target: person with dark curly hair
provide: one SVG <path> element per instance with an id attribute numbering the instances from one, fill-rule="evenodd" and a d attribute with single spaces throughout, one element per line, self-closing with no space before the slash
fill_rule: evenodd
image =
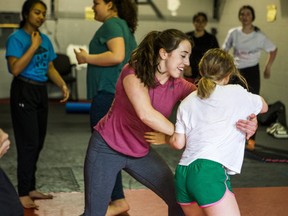
<path id="1" fill-rule="evenodd" d="M 138 20 L 137 15 L 137 6 L 133 0 L 94 0 L 92 8 L 94 12 L 94 19 L 102 23 L 100 27 L 96 32 L 90 42 L 89 47 L 89 53 L 82 49 L 80 51 L 74 50 L 77 60 L 79 64 L 88 63 L 87 74 L 87 96 L 90 101 L 92 99 L 90 111 L 90 124 L 91 130 L 93 133 L 93 128 L 108 111 L 114 99 L 116 82 L 118 78 L 122 68 L 127 62 L 130 57 L 131 52 L 136 48 L 137 44 L 134 35 L 137 25 Z M 129 210 L 129 206 L 125 199 L 122 187 L 122 181 L 121 172 L 119 172 L 111 198 L 111 202 L 107 211 L 108 216 L 118 214 Z"/>
<path id="2" fill-rule="evenodd" d="M 104 216 L 110 201 L 110 197 L 118 174 L 122 169 L 155 193 L 164 200 L 168 207 L 168 216 L 180 216 L 184 214 L 176 201 L 173 173 L 165 161 L 150 145 L 146 140 L 149 136 L 149 132 L 158 131 L 164 134 L 172 135 L 174 131 L 174 125 L 168 119 L 172 112 L 175 104 L 197 89 L 194 84 L 185 80 L 183 74 L 184 67 L 189 65 L 189 58 L 192 46 L 190 39 L 186 34 L 176 29 L 169 29 L 162 31 L 153 31 L 148 33 L 136 49 L 132 52 L 130 60 L 123 68 L 116 85 L 115 98 L 108 113 L 98 122 L 90 139 L 86 155 L 84 167 L 85 199 L 85 209 L 84 216 Z M 255 122 L 243 120 L 236 124 L 246 133 L 253 134 L 256 129 Z"/>

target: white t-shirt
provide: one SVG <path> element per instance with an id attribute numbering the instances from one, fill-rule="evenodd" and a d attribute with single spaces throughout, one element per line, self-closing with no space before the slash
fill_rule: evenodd
<path id="1" fill-rule="evenodd" d="M 233 47 L 233 53 L 236 63 L 238 69 L 246 68 L 249 67 L 254 66 L 258 64 L 262 49 L 268 53 L 275 50 L 276 46 L 260 31 L 254 31 L 248 34 L 242 32 L 242 27 L 237 27 L 229 30 L 226 38 L 222 46 L 223 50 L 229 51 Z"/>
<path id="2" fill-rule="evenodd" d="M 215 161 L 225 166 L 230 174 L 240 173 L 244 157 L 245 141 L 245 134 L 236 128 L 236 122 L 240 119 L 247 119 L 248 116 L 253 113 L 257 115 L 261 111 L 263 104 L 260 96 L 251 93 L 239 85 L 217 85 L 214 91 L 208 99 L 200 99 L 197 95 L 197 91 L 193 92 L 182 101 L 177 110 L 176 133 L 185 134 L 186 138 L 186 146 L 179 164 L 182 165 L 188 165 L 196 159 L 207 159 Z"/>

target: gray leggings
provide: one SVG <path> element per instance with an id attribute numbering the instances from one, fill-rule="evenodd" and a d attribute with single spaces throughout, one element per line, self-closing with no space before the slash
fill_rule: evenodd
<path id="1" fill-rule="evenodd" d="M 113 189 L 118 172 L 122 169 L 125 171 L 138 181 L 153 191 L 161 198 L 165 201 L 168 206 L 168 216 L 180 216 L 184 215 L 180 207 L 176 202 L 176 198 L 174 186 L 174 176 L 170 169 L 164 160 L 151 148 L 149 152 L 146 156 L 139 158 L 129 157 L 111 149 L 106 143 L 98 132 L 94 131 L 90 140 L 86 155 L 84 172 L 85 190 L 85 211 L 83 215 L 88 216 L 104 216 L 110 201 L 111 194 Z"/>

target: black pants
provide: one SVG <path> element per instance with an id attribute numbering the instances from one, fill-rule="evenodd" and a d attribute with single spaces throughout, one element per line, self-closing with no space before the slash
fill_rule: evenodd
<path id="1" fill-rule="evenodd" d="M 277 122 L 281 124 L 285 127 L 287 127 L 286 118 L 286 109 L 284 104 L 280 101 L 276 101 L 275 103 L 271 104 L 269 104 L 269 107 L 268 112 L 261 114 L 258 115 L 258 121 L 260 124 L 268 126 L 273 123 Z"/>
<path id="2" fill-rule="evenodd" d="M 37 167 L 36 165 L 44 143 L 47 128 L 48 106 L 48 97 L 46 85 L 36 85 L 28 83 L 15 78 L 12 82 L 10 96 L 10 103 L 12 120 L 17 152 L 17 167 L 18 189 L 19 196 L 27 196 L 29 192 L 35 190 L 36 184 L 35 176 Z"/>
<path id="3" fill-rule="evenodd" d="M 260 71 L 259 64 L 256 65 L 251 67 L 240 69 L 239 70 L 241 74 L 246 80 L 248 85 L 249 91 L 250 92 L 254 94 L 258 94 L 259 96 L 260 90 Z M 239 80 L 235 79 L 232 78 L 231 82 L 230 80 L 230 83 L 243 85 L 244 84 L 241 84 Z M 251 138 L 251 139 L 255 140 L 256 136 L 256 132 Z"/>
<path id="4" fill-rule="evenodd" d="M 22 216 L 24 215 L 24 211 L 19 199 L 18 194 L 17 194 L 15 189 L 10 180 L 2 169 L 0 167 L 0 215 L 7 216 Z"/>
<path id="5" fill-rule="evenodd" d="M 250 67 L 242 69 L 239 70 L 241 74 L 246 80 L 248 84 L 249 90 L 251 92 L 254 94 L 259 94 L 260 92 L 260 69 L 258 63 L 257 65 Z"/>
<path id="6" fill-rule="evenodd" d="M 258 64 L 256 65 L 251 67 L 240 69 L 239 70 L 239 71 L 241 74 L 246 80 L 248 84 L 249 92 L 253 93 L 254 94 L 259 94 L 260 92 L 260 69 Z M 245 87 L 236 77 L 232 77 L 230 81 L 231 84 L 239 84 Z"/>

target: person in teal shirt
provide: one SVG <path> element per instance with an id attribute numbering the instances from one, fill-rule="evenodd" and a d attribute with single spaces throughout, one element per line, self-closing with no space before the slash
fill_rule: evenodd
<path id="1" fill-rule="evenodd" d="M 123 1 L 109 0 L 94 0 L 92 8 L 94 12 L 94 18 L 95 20 L 103 23 L 94 35 L 89 44 L 89 53 L 84 50 L 85 49 L 74 50 L 77 60 L 79 64 L 88 63 L 87 74 L 87 99 L 92 100 L 91 104 L 90 115 L 90 123 L 91 131 L 93 132 L 93 128 L 108 111 L 114 99 L 115 90 L 115 86 L 123 66 L 128 62 L 131 53 L 137 46 L 137 45 L 134 35 L 137 25 L 137 7 L 134 1 L 128 0 Z M 129 206 L 124 198 L 124 194 L 122 186 L 122 181 L 121 172 L 119 172 L 111 199 L 111 203 L 108 208 L 107 215 L 115 215 L 129 210 Z"/>

